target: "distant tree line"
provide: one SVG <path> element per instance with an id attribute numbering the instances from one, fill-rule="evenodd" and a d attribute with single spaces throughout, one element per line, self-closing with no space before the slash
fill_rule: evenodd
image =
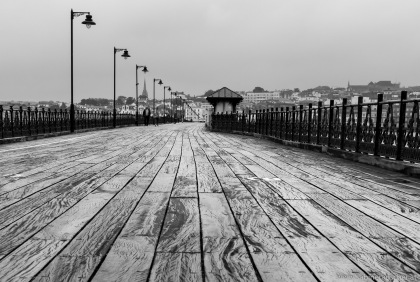
<path id="1" fill-rule="evenodd" d="M 113 104 L 113 100 L 112 99 L 98 98 L 88 98 L 86 99 L 82 99 L 80 103 L 80 104 L 84 105 L 97 106 L 108 106 Z M 118 96 L 116 100 L 116 105 L 129 105 L 136 102 L 136 99 L 133 97 Z"/>

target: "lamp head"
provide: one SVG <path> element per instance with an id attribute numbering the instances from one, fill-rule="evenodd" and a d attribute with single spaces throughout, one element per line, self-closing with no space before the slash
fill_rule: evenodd
<path id="1" fill-rule="evenodd" d="M 168 91 L 171 91 L 171 89 L 172 88 L 168 87 Z"/>
<path id="2" fill-rule="evenodd" d="M 126 58 L 131 57 L 128 53 L 128 52 L 126 49 L 121 56 L 125 58 L 123 59 L 128 59 Z"/>
<path id="3" fill-rule="evenodd" d="M 145 73 L 149 72 L 148 71 L 147 67 L 145 66 L 144 66 L 142 71 Z"/>
<path id="4" fill-rule="evenodd" d="M 87 16 L 86 14 L 86 19 L 81 23 L 84 24 L 85 24 L 88 29 L 92 26 L 90 25 L 96 25 L 96 23 L 92 20 L 92 16 L 88 14 Z"/>
<path id="5" fill-rule="evenodd" d="M 163 84 L 162 80 L 159 80 L 158 84 L 161 85 Z"/>

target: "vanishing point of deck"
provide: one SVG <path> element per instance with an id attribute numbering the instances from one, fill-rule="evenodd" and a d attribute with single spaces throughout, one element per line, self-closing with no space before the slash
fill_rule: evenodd
<path id="1" fill-rule="evenodd" d="M 236 135 L 213 133 L 204 130 L 203 124 L 179 124 L 154 127 L 134 127 L 93 132 L 0 146 L 0 281 L 302 281 L 420 281 L 420 181 L 402 175 L 308 151 L 278 145 L 269 141 Z"/>

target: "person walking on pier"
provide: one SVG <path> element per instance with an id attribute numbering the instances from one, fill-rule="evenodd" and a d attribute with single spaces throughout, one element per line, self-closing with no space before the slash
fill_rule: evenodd
<path id="1" fill-rule="evenodd" d="M 156 113 L 155 120 L 155 126 L 158 126 L 159 124 L 159 113 Z"/>
<path id="2" fill-rule="evenodd" d="M 149 124 L 151 112 L 149 107 L 146 107 L 143 112 L 143 114 L 145 126 L 148 126 Z"/>

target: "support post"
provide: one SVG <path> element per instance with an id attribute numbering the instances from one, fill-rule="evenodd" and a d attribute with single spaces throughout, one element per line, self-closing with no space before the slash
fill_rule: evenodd
<path id="1" fill-rule="evenodd" d="M 251 109 L 249 109 L 248 114 L 248 128 L 247 132 L 249 132 L 250 134 L 251 128 Z"/>
<path id="2" fill-rule="evenodd" d="M 377 108 L 376 119 L 375 133 L 374 146 L 374 154 L 375 156 L 379 156 L 380 137 L 381 133 L 382 112 L 382 106 L 383 98 L 383 94 L 378 94 Z"/>
<path id="3" fill-rule="evenodd" d="M 301 142 L 302 130 L 302 126 L 303 110 L 303 105 L 300 105 L 299 108 L 299 124 L 298 131 L 299 129 L 298 141 Z"/>
<path id="4" fill-rule="evenodd" d="M 322 109 L 322 101 L 320 101 L 318 102 L 317 115 L 317 143 L 315 144 L 320 144 L 321 127 Z"/>
<path id="5" fill-rule="evenodd" d="M 285 118 L 285 139 L 288 140 L 289 123 L 289 107 L 286 107 Z"/>
<path id="6" fill-rule="evenodd" d="M 332 138 L 333 132 L 333 126 L 334 108 L 334 100 L 330 100 L 329 113 L 329 119 L 328 136 L 328 141 L 327 146 L 330 147 L 331 147 Z"/>
<path id="7" fill-rule="evenodd" d="M 307 142 L 310 143 L 311 143 L 311 135 L 312 119 L 312 103 L 309 103 L 308 116 L 308 130 L 307 135 L 308 133 Z"/>
<path id="8" fill-rule="evenodd" d="M 280 109 L 280 121 L 279 138 L 282 139 L 283 135 L 283 127 L 284 119 L 283 115 L 284 113 L 284 109 L 282 106 Z"/>
<path id="9" fill-rule="evenodd" d="M 275 131 L 274 135 L 277 139 L 278 135 L 279 128 L 278 123 L 279 119 L 278 115 L 279 115 L 278 109 L 279 110 L 277 106 L 275 109 L 274 120 L 275 118 L 274 128 L 275 126 L 274 133 Z"/>
<path id="10" fill-rule="evenodd" d="M 345 141 L 346 137 L 346 114 L 347 110 L 346 108 L 347 102 L 347 98 L 343 98 L 342 110 L 341 121 L 341 126 L 340 143 L 340 149 L 343 150 L 344 150 Z"/>
<path id="11" fill-rule="evenodd" d="M 404 130 L 405 122 L 406 116 L 405 118 L 406 110 L 406 103 L 403 101 L 407 99 L 407 91 L 401 91 L 400 110 L 399 122 L 398 126 L 397 147 L 396 160 L 402 161 L 402 152 L 404 144 Z"/>
<path id="12" fill-rule="evenodd" d="M 358 108 L 357 115 L 356 134 L 356 147 L 355 149 L 356 153 L 360 153 L 360 148 L 362 125 L 362 115 L 363 107 L 362 105 L 363 101 L 363 97 L 361 96 L 358 97 L 358 101 L 357 110 Z"/>

